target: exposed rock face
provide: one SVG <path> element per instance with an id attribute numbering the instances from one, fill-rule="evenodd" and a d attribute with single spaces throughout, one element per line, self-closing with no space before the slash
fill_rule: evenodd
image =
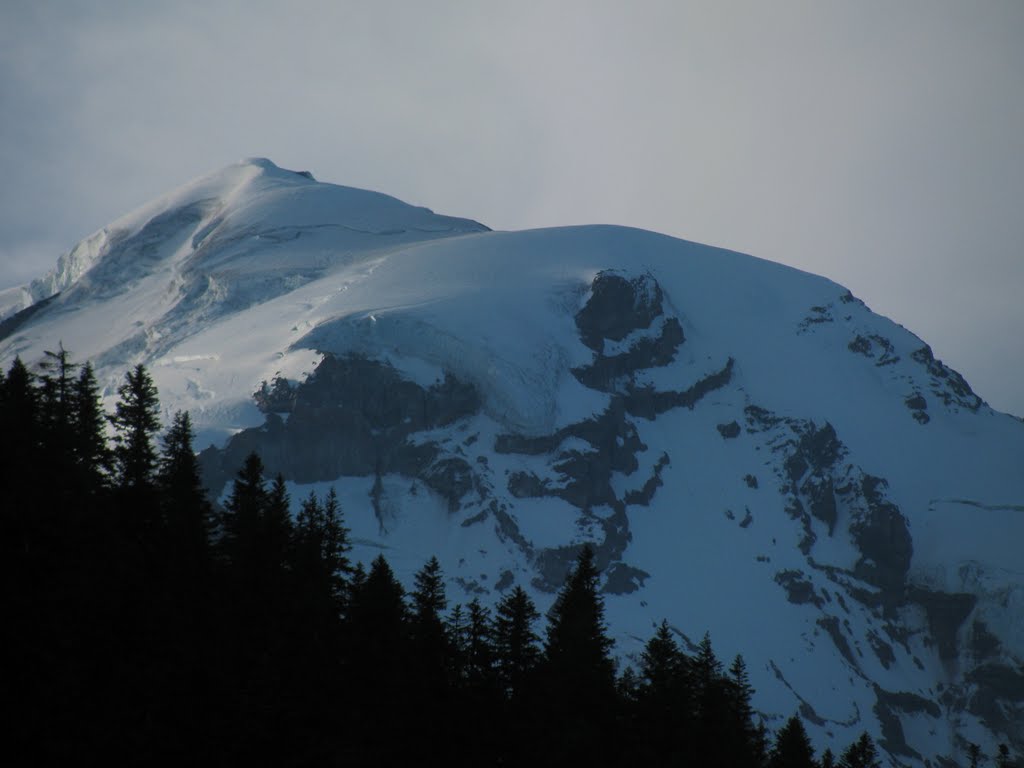
<path id="1" fill-rule="evenodd" d="M 662 287 L 649 275 L 631 278 L 612 272 L 601 272 L 593 280 L 589 299 L 574 318 L 582 342 L 595 352 L 593 363 L 571 370 L 579 382 L 592 389 L 611 395 L 608 406 L 600 415 L 566 426 L 551 435 L 536 437 L 507 434 L 497 437 L 495 451 L 548 457 L 549 480 L 530 473 L 513 473 L 508 480 L 508 490 L 515 498 L 557 496 L 577 508 L 585 518 L 597 507 L 611 508 L 612 515 L 592 521 L 605 538 L 594 546 L 599 563 L 608 567 L 605 590 L 615 593 L 630 592 L 641 587 L 646 572 L 619 561 L 630 539 L 628 505 L 648 506 L 661 484 L 661 471 L 671 462 L 668 454 L 662 454 L 642 487 L 619 496 L 612 487 L 612 473 L 633 474 L 640 467 L 636 455 L 647 450 L 631 417 L 650 419 L 671 409 L 681 407 L 693 408 L 705 395 L 729 383 L 733 364 L 730 358 L 723 369 L 698 380 L 684 391 L 660 390 L 636 382 L 639 373 L 671 363 L 685 338 L 679 318 L 664 315 Z M 558 588 L 577 554 L 575 547 L 556 547 L 539 552 L 537 587 L 552 591 Z M 628 345 L 624 351 L 609 352 L 609 344 Z M 574 438 L 574 446 L 562 450 L 563 444 Z"/>
<path id="2" fill-rule="evenodd" d="M 847 346 L 850 351 L 874 360 L 876 366 L 880 367 L 894 364 L 900 360 L 891 341 L 877 334 L 872 334 L 868 336 L 857 335 Z"/>
<path id="3" fill-rule="evenodd" d="M 975 412 L 984 402 L 976 395 L 963 377 L 956 370 L 951 369 L 935 358 L 930 347 L 926 345 L 911 354 L 912 359 L 924 366 L 931 378 L 932 393 L 946 405 L 957 405 Z"/>
<path id="4" fill-rule="evenodd" d="M 612 271 L 601 271 L 594 279 L 591 286 L 591 297 L 575 318 L 583 343 L 600 354 L 604 349 L 606 340 L 621 341 L 634 331 L 649 328 L 653 320 L 662 314 L 662 289 L 654 279 L 648 275 L 630 278 Z"/>
<path id="5" fill-rule="evenodd" d="M 912 417 L 921 424 L 926 424 L 930 421 L 930 417 L 927 412 L 927 400 L 918 392 L 916 392 L 906 398 L 904 402 L 906 406 L 911 412 Z"/>
<path id="6" fill-rule="evenodd" d="M 738 422 L 734 421 L 724 424 L 718 424 L 717 429 L 720 435 L 724 438 L 729 439 L 734 438 L 739 436 L 741 430 Z"/>
<path id="7" fill-rule="evenodd" d="M 893 600 L 903 591 L 913 552 L 912 542 L 906 519 L 897 506 L 884 497 L 883 490 L 887 485 L 886 481 L 866 474 L 861 481 L 861 491 L 867 507 L 856 516 L 850 526 L 855 541 L 862 554 L 854 569 L 855 574 L 864 580 L 878 587 Z"/>
<path id="8" fill-rule="evenodd" d="M 200 455 L 206 485 L 217 494 L 250 451 L 259 452 L 270 475 L 278 473 L 295 482 L 314 482 L 346 476 L 397 473 L 419 479 L 445 497 L 453 507 L 472 485 L 472 469 L 459 457 L 440 457 L 437 446 L 429 442 L 414 442 L 409 439 L 413 434 L 447 425 L 477 412 L 481 405 L 475 389 L 449 375 L 426 389 L 400 376 L 396 370 L 385 363 L 356 356 L 337 358 L 327 355 L 308 380 L 288 390 L 290 414 L 287 422 L 271 411 L 263 427 L 244 430 L 232 438 L 223 450 L 208 449 Z"/>

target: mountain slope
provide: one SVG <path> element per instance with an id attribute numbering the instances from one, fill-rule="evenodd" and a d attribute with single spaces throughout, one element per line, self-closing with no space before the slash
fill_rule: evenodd
<path id="1" fill-rule="evenodd" d="M 446 567 L 452 600 L 492 599 L 519 582 L 546 607 L 582 541 L 596 544 L 619 655 L 627 663 L 664 617 L 687 643 L 710 630 L 723 657 L 743 651 L 769 728 L 798 710 L 821 742 L 846 743 L 868 728 L 895 762 L 917 764 L 961 754 L 967 742 L 1024 744 L 1024 560 L 1024 423 L 989 409 L 960 376 L 934 359 L 926 344 L 823 278 L 743 255 L 637 230 L 603 226 L 495 233 L 472 221 L 441 216 L 378 194 L 326 184 L 254 159 L 198 180 L 120 220 L 77 245 L 48 276 L 15 294 L 0 328 L 0 360 L 36 360 L 60 341 L 80 359 L 92 358 L 111 397 L 125 369 L 140 361 L 150 366 L 167 412 L 188 408 L 208 449 L 202 455 L 208 485 L 219 494 L 249 450 L 259 450 L 271 472 L 283 472 L 298 499 L 311 487 L 337 486 L 364 561 L 381 549 L 406 578 L 435 552 Z"/>

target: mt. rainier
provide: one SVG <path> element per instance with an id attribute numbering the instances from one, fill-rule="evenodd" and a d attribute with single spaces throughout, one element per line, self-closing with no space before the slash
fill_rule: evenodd
<path id="1" fill-rule="evenodd" d="M 990 408 L 925 343 L 826 279 L 759 259 L 638 230 L 604 225 L 496 233 L 473 221 L 434 214 L 380 194 L 328 184 L 254 158 L 192 182 L 79 242 L 44 279 L 0 294 L 0 363 L 35 362 L 59 344 L 95 365 L 110 406 L 125 370 L 140 362 L 150 368 L 167 414 L 188 409 L 199 433 L 206 484 L 218 497 L 247 453 L 257 450 L 271 473 L 281 472 L 297 497 L 334 485 L 364 563 L 382 549 L 404 579 L 435 553 L 445 567 L 451 601 L 494 600 L 519 583 L 546 609 L 583 542 L 593 543 L 603 575 L 607 615 L 621 663 L 628 664 L 663 617 L 690 647 L 707 629 L 724 657 L 743 652 L 756 690 L 754 703 L 773 731 L 798 711 L 818 743 L 848 743 L 868 729 L 895 764 L 918 765 L 961 759 L 970 741 L 991 755 L 1000 741 L 1024 751 L 1024 422 Z"/>

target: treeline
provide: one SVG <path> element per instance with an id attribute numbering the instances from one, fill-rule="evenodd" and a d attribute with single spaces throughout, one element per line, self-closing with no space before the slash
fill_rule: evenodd
<path id="1" fill-rule="evenodd" d="M 58 761 L 148 764 L 386 765 L 440 760 L 450 765 L 640 765 L 748 768 L 858 768 L 881 765 L 875 746 L 866 733 L 836 759 L 829 750 L 817 759 L 798 716 L 770 735 L 750 706 L 753 691 L 741 656 L 725 668 L 706 636 L 691 654 L 683 651 L 664 622 L 646 644 L 637 668 L 616 674 L 592 550 L 584 548 L 544 623 L 527 592 L 516 586 L 495 605 L 449 605 L 437 558 L 425 563 L 407 594 L 382 554 L 367 567 L 351 562 L 348 532 L 335 492 L 305 498 L 294 516 L 283 479 L 267 480 L 259 456 L 250 454 L 238 473 L 223 508 L 215 511 L 202 488 L 188 413 L 178 412 L 162 436 L 156 387 L 142 365 L 128 373 L 112 415 L 104 415 L 92 367 L 74 364 L 61 347 L 32 374 L 18 359 L 0 377 L 0 408 L 4 622 L 8 639 L 4 684 L 13 713 L 8 716 L 8 751 L 38 765 Z"/>

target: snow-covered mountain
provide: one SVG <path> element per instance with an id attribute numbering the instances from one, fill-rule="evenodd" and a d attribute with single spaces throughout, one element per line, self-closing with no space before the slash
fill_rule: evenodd
<path id="1" fill-rule="evenodd" d="M 518 583 L 545 609 L 583 541 L 594 543 L 603 572 L 608 617 L 620 659 L 627 664 L 665 617 L 686 645 L 708 630 L 722 658 L 743 652 L 757 692 L 753 701 L 773 730 L 798 711 L 819 743 L 842 747 L 867 728 L 897 765 L 942 764 L 976 741 L 991 755 L 999 741 L 1024 748 L 1024 422 L 992 410 L 918 338 L 826 279 L 748 256 L 638 230 L 601 226 L 496 233 L 471 220 L 441 216 L 384 195 L 328 184 L 255 158 L 194 181 L 79 242 L 44 279 L 0 294 L 0 361 L 5 369 L 16 354 L 31 364 L 61 343 L 79 360 L 92 359 L 111 405 L 124 372 L 139 361 L 150 367 L 167 413 L 187 408 L 197 425 L 207 483 L 219 495 L 251 449 L 290 481 L 295 500 L 334 484 L 364 562 L 381 550 L 406 580 L 434 553 L 446 568 L 450 601 L 493 600 Z"/>

